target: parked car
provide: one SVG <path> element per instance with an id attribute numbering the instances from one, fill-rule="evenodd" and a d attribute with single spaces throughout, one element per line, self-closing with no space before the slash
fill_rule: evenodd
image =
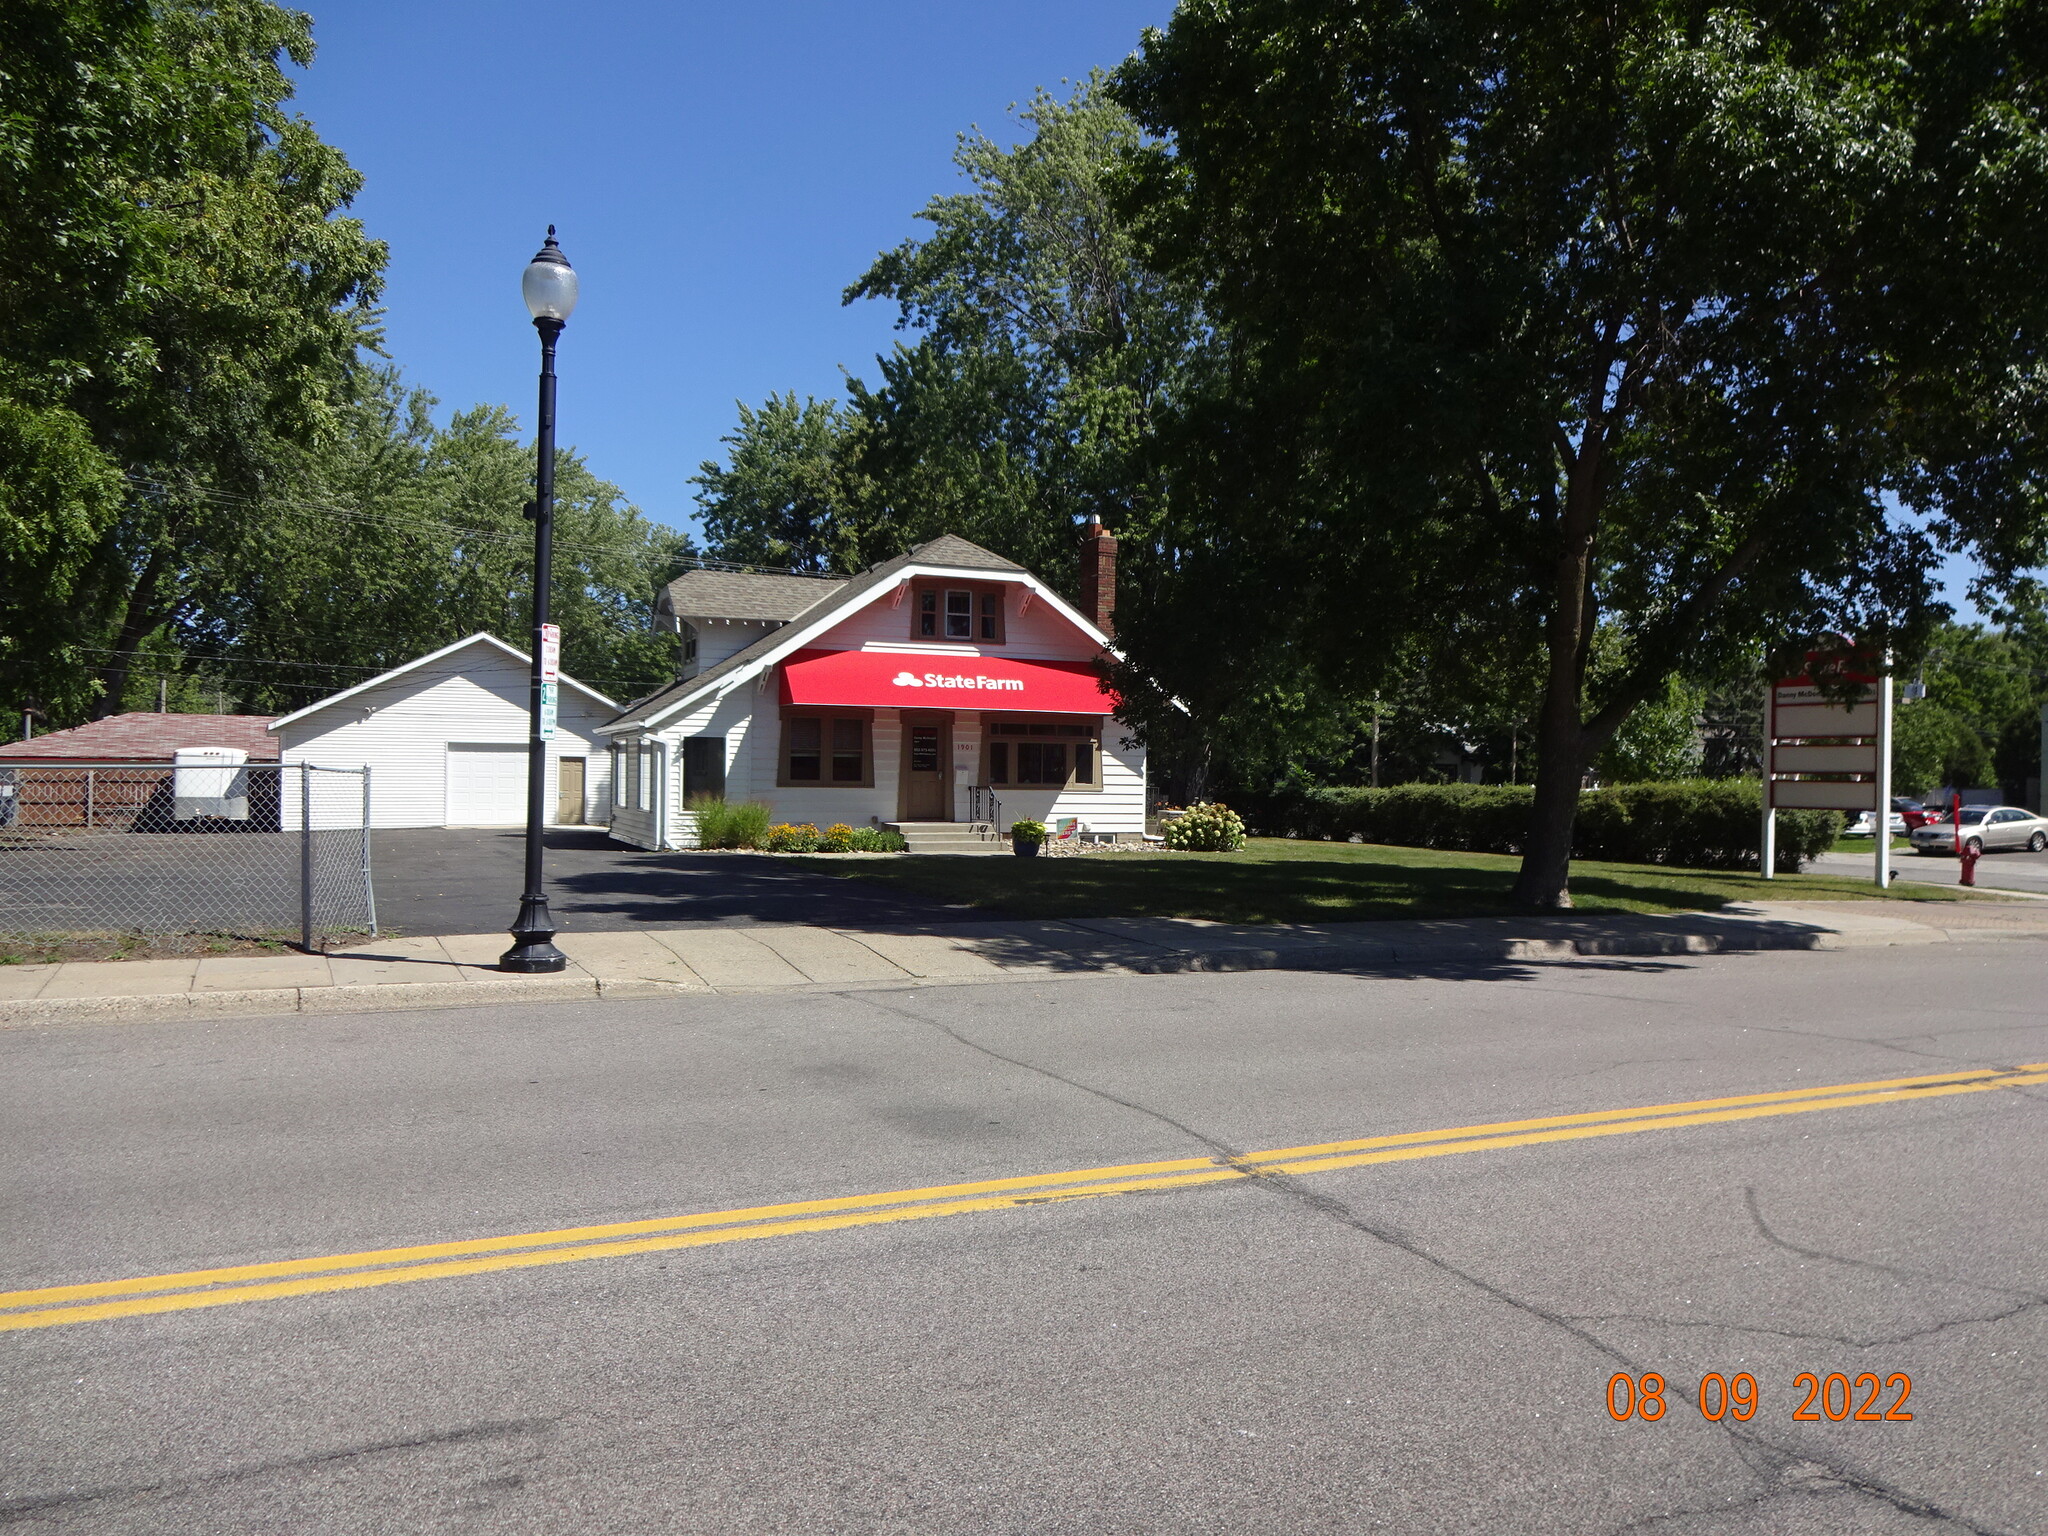
<path id="1" fill-rule="evenodd" d="M 1875 820 L 1873 812 L 1860 812 L 1855 820 L 1843 830 L 1842 835 L 1848 837 L 1874 837 Z M 1910 827 L 1907 817 L 1895 807 L 1888 817 L 1888 827 L 1892 837 L 1906 836 Z"/>
<path id="2" fill-rule="evenodd" d="M 1940 816 L 1940 811 L 1909 797 L 1894 797 L 1891 802 L 1892 810 L 1902 818 L 1908 831 Z"/>
<path id="3" fill-rule="evenodd" d="M 1960 835 L 1963 846 L 1981 852 L 2024 849 L 2033 852 L 2048 850 L 2048 819 L 2015 807 L 1964 806 L 1960 812 Z M 1958 828 L 1955 820 L 1945 817 L 1914 829 L 1910 835 L 1915 853 L 1930 855 L 1956 852 Z"/>

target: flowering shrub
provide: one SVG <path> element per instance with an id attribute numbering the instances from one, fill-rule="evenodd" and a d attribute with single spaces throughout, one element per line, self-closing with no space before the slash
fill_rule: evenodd
<path id="1" fill-rule="evenodd" d="M 835 823 L 826 828 L 820 839 L 818 851 L 826 853 L 836 853 L 849 851 L 853 848 L 854 830 L 851 826 L 841 823 Z"/>
<path id="2" fill-rule="evenodd" d="M 818 851 L 822 841 L 816 825 L 808 823 L 800 824 L 779 823 L 769 829 L 765 845 L 770 852 L 807 853 Z"/>
<path id="3" fill-rule="evenodd" d="M 1245 829 L 1242 819 L 1225 805 L 1207 802 L 1199 802 L 1189 807 L 1179 818 L 1165 824 L 1162 830 L 1166 847 L 1178 851 L 1200 851 L 1215 852 L 1234 851 L 1245 846 Z"/>

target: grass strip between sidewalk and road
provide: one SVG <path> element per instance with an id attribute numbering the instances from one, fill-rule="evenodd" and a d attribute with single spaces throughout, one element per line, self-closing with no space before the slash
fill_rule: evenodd
<path id="1" fill-rule="evenodd" d="M 1251 924 L 1385 919 L 1531 915 L 1511 900 L 1518 856 L 1306 840 L 1254 838 L 1238 853 L 1111 852 L 1032 858 L 923 855 L 837 864 L 830 856 L 789 861 L 807 872 L 878 882 L 900 892 L 1017 918 L 1176 917 Z M 1732 903 L 1759 901 L 1968 900 L 1971 893 L 1921 886 L 1880 892 L 1868 878 L 1831 874 L 1782 875 L 1768 881 L 1753 873 L 1575 860 L 1569 882 L 1576 913 L 1714 911 Z"/>
<path id="2" fill-rule="evenodd" d="M 736 1209 L 30 1289 L 0 1293 L 0 1331 L 14 1331 L 303 1296 L 928 1218 L 1023 1209 L 1043 1204 L 1147 1192 L 1173 1191 L 1261 1178 L 1312 1175 L 1382 1163 L 1884 1104 L 2048 1083 L 2046 1062 L 1380 1135 L 1249 1153 L 1122 1164 Z"/>

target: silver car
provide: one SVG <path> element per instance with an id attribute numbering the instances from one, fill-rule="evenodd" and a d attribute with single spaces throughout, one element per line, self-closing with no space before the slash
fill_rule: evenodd
<path id="1" fill-rule="evenodd" d="M 1960 838 L 1963 848 L 1980 852 L 2024 849 L 2033 852 L 2048 850 L 2048 819 L 2015 807 L 1964 806 L 1960 813 Z M 1926 855 L 1953 853 L 1957 850 L 1958 828 L 1952 814 L 1914 829 L 1910 835 L 1915 853 Z"/>

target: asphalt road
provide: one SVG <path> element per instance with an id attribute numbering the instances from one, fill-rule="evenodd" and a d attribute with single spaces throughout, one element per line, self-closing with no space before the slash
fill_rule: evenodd
<path id="1" fill-rule="evenodd" d="M 603 829 L 557 828 L 545 831 L 546 886 L 557 923 L 585 931 L 812 922 L 828 908 L 839 922 L 888 924 L 959 920 L 978 911 L 890 892 L 881 886 L 811 875 L 782 860 L 714 853 L 647 852 L 612 843 Z M 523 885 L 524 832 L 500 829 L 390 829 L 374 832 L 372 853 L 379 922 L 386 931 L 409 935 L 463 934 L 504 930 L 516 914 Z"/>
<path id="2" fill-rule="evenodd" d="M 2042 1204 L 2044 1092 L 1997 1071 L 2048 1060 L 2048 944 L 2002 945 L 1627 961 L 1405 977 L 1283 973 L 1071 980 L 415 1014 L 26 1029 L 0 1034 L 0 1286 L 18 1290 L 547 1231 L 555 1249 L 483 1245 L 346 1260 L 346 1267 L 167 1280 L 116 1295 L 0 1296 L 1 1521 L 51 1532 L 327 1532 L 1678 1533 L 2038 1532 L 2048 1528 L 2048 1226 Z M 1874 1421 L 1801 1419 L 1800 1372 L 1880 1377 Z M 1662 1374 L 1664 1417 L 1618 1423 L 1603 1404 L 1614 1375 Z M 1706 1372 L 1759 1383 L 1755 1416 L 1709 1422 L 1693 1401 Z M 756 1226 L 677 1226 L 662 1217 L 753 1207 Z M 1493 1132 L 1340 1149 L 1325 1145 L 1486 1124 Z M 1645 1107 L 1731 1099 L 1657 1123 Z M 34 1304 L 77 1320 L 21 1329 Z"/>
<path id="3" fill-rule="evenodd" d="M 1975 883 L 1981 887 L 2048 895 L 2048 853 L 2035 854 L 2020 850 L 1986 853 L 1976 862 Z M 1894 879 L 1949 885 L 1958 884 L 1961 862 L 1954 856 L 1893 852 Z M 1811 868 L 1815 872 L 1870 876 L 1875 858 L 1867 854 L 1822 854 Z"/>

